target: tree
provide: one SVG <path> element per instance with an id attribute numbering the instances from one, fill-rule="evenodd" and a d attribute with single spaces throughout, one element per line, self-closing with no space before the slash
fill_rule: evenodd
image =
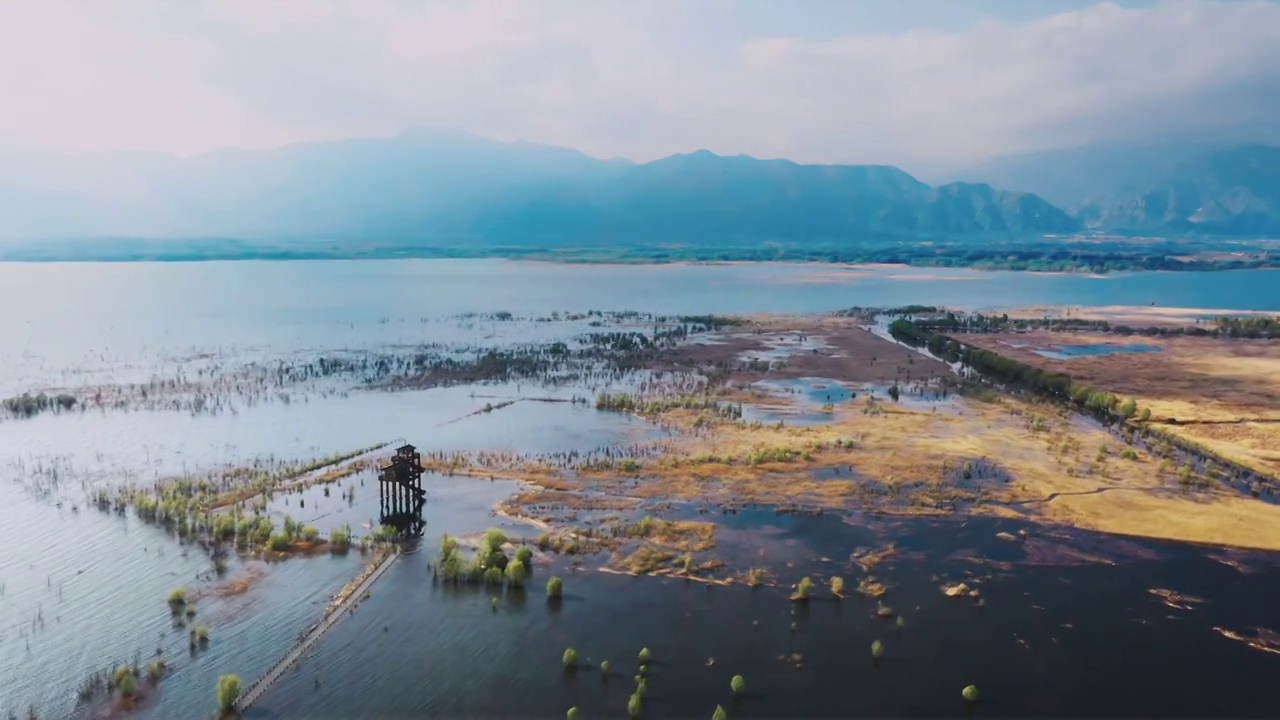
<path id="1" fill-rule="evenodd" d="M 522 546 L 515 552 L 515 559 L 525 566 L 526 570 L 531 570 L 532 550 L 526 546 Z"/>
<path id="2" fill-rule="evenodd" d="M 723 707 L 719 705 L 717 705 L 713 713 L 712 720 L 728 720 L 727 714 Z"/>
<path id="3" fill-rule="evenodd" d="M 731 688 L 735 695 L 740 695 L 745 689 L 745 679 L 740 675 L 734 675 L 731 680 Z"/>
<path id="4" fill-rule="evenodd" d="M 562 660 L 563 666 L 567 669 L 573 667 L 576 663 L 576 651 L 572 648 L 567 648 L 562 655 Z"/>
<path id="5" fill-rule="evenodd" d="M 508 564 L 505 572 L 508 582 L 514 587 L 522 587 L 525 583 L 527 579 L 527 569 L 524 563 L 518 561 Z"/>
<path id="6" fill-rule="evenodd" d="M 873 658 L 879 659 L 884 655 L 884 647 L 882 642 L 877 639 L 871 645 L 871 651 Z"/>
<path id="7" fill-rule="evenodd" d="M 977 702 L 979 699 L 979 693 L 977 687 L 974 685 L 967 685 L 962 691 L 962 697 L 969 702 Z"/>
<path id="8" fill-rule="evenodd" d="M 651 656 L 651 653 L 648 647 L 644 647 L 639 652 L 638 657 L 641 662 L 644 663 L 648 662 Z"/>
<path id="9" fill-rule="evenodd" d="M 566 713 L 566 720 L 579 720 L 580 716 L 580 711 L 576 706 L 570 708 Z"/>
<path id="10" fill-rule="evenodd" d="M 1144 407 L 1141 412 L 1140 417 L 1140 422 L 1146 423 L 1150 421 L 1151 415 L 1151 411 L 1149 407 Z"/>
<path id="11" fill-rule="evenodd" d="M 239 698 L 241 690 L 241 679 L 236 675 L 224 675 L 219 677 L 217 687 L 217 697 L 219 708 L 222 713 L 227 714 L 234 712 L 236 703 Z"/>
<path id="12" fill-rule="evenodd" d="M 559 577 L 553 576 L 548 581 L 546 588 L 547 594 L 549 598 L 559 599 L 562 595 L 562 582 Z"/>
<path id="13" fill-rule="evenodd" d="M 640 716 L 642 708 L 642 701 L 640 695 L 633 693 L 629 698 L 627 707 L 628 713 L 631 718 L 637 718 Z"/>
<path id="14" fill-rule="evenodd" d="M 900 395 L 900 390 L 897 384 L 894 384 L 889 387 L 887 392 L 891 399 L 896 402 L 899 401 Z"/>
<path id="15" fill-rule="evenodd" d="M 831 578 L 830 584 L 832 593 L 838 597 L 842 596 L 844 587 L 844 581 L 842 577 L 836 576 Z"/>
<path id="16" fill-rule="evenodd" d="M 351 534 L 350 525 L 345 525 L 332 531 L 329 536 L 329 543 L 331 551 L 337 553 L 344 553 L 350 548 Z"/>
<path id="17" fill-rule="evenodd" d="M 810 578 L 806 576 L 807 577 L 802 578 L 797 587 L 797 596 L 802 599 L 808 599 L 810 595 L 812 587 L 812 582 Z"/>

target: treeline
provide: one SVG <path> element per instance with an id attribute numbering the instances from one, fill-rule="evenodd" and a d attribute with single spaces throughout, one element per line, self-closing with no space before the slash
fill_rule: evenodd
<path id="1" fill-rule="evenodd" d="M 1098 390 L 1086 385 L 1073 382 L 1069 375 L 1043 369 L 989 350 L 966 345 L 951 337 L 922 328 L 917 322 L 901 318 L 890 324 L 889 331 L 894 338 L 908 345 L 927 348 L 932 354 L 949 363 L 958 363 L 972 370 L 982 378 L 1008 388 L 1028 391 L 1053 400 L 1070 403 L 1087 412 L 1109 419 L 1129 420 L 1140 413 L 1133 399 L 1122 401 L 1112 393 Z M 1149 410 L 1143 410 L 1141 420 L 1150 418 Z"/>
<path id="2" fill-rule="evenodd" d="M 46 411 L 60 411 L 69 410 L 76 405 L 77 399 L 73 396 L 65 393 L 51 396 L 42 392 L 34 395 L 28 393 L 5 399 L 0 405 L 7 414 L 18 417 L 29 418 Z"/>
<path id="3" fill-rule="evenodd" d="M 918 318 L 912 321 L 923 330 L 934 332 L 984 333 L 1017 330 L 1086 331 L 1122 335 L 1216 337 L 1259 339 L 1280 339 L 1280 318 L 1266 317 L 1217 317 L 1208 324 L 1162 327 L 1134 327 L 1122 324 L 1114 325 L 1107 321 L 1076 318 L 1009 318 L 1007 314 L 997 316 L 978 313 L 960 316 L 948 311 L 945 316 Z M 916 314 L 930 312 L 923 306 L 908 306 L 913 312 L 902 312 L 898 309 L 882 311 L 888 315 Z"/>

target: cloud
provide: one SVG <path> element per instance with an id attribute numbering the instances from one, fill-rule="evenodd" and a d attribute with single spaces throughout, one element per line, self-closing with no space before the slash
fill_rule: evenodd
<path id="1" fill-rule="evenodd" d="M 1276 2 L 1187 0 L 1128 10 L 1109 3 L 1022 23 L 986 21 L 958 31 L 919 30 L 891 35 L 825 30 L 820 36 L 750 37 L 735 21 L 745 0 L 700 3 L 550 0 L 531 2 L 251 0 L 98 3 L 47 0 L 0 5 L 0 94 L 13 101 L 0 117 L 0 139 L 57 146 L 100 148 L 138 147 L 191 152 L 222 146 L 268 147 L 293 141 L 392 133 L 412 124 L 454 125 L 486 135 L 570 145 L 600 156 L 627 155 L 641 160 L 696 148 L 818 161 L 963 163 L 992 155 L 1101 141 L 1271 124 L 1280 114 L 1280 9 Z"/>

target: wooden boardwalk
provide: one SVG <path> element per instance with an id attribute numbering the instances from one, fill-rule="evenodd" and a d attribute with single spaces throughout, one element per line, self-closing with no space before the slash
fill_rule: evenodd
<path id="1" fill-rule="evenodd" d="M 237 711 L 242 713 L 255 702 L 330 629 L 345 615 L 350 611 L 359 600 L 401 555 L 399 547 L 394 545 L 392 550 L 387 554 L 376 568 L 339 604 L 331 608 L 321 621 L 315 625 L 274 665 L 260 678 L 242 694 L 236 704 Z"/>

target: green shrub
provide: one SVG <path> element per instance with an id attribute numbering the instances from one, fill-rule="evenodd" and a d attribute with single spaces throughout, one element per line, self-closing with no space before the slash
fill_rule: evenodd
<path id="1" fill-rule="evenodd" d="M 134 677 L 131 672 L 123 675 L 117 678 L 116 688 L 122 697 L 133 697 L 136 691 L 136 682 Z"/>
<path id="2" fill-rule="evenodd" d="M 505 574 L 507 579 L 513 587 L 522 587 L 525 583 L 527 579 L 527 567 L 524 563 L 516 561 L 511 563 L 507 566 Z"/>
<path id="3" fill-rule="evenodd" d="M 844 587 L 844 581 L 842 577 L 836 576 L 837 577 L 832 577 L 830 582 L 832 593 L 838 596 L 842 595 Z"/>
<path id="4" fill-rule="evenodd" d="M 572 648 L 567 648 L 562 655 L 562 661 L 563 665 L 566 669 L 574 666 L 577 660 L 576 651 Z"/>
<path id="5" fill-rule="evenodd" d="M 291 537 L 284 533 L 271 534 L 268 544 L 269 550 L 280 552 L 287 551 L 289 548 Z"/>
<path id="6" fill-rule="evenodd" d="M 303 526 L 300 533 L 302 539 L 307 542 L 317 542 L 320 536 L 320 532 L 318 528 L 309 525 L 307 526 Z"/>
<path id="7" fill-rule="evenodd" d="M 977 687 L 974 685 L 967 685 L 962 691 L 962 697 L 969 702 L 977 702 L 979 699 L 979 693 Z"/>
<path id="8" fill-rule="evenodd" d="M 331 551 L 338 553 L 349 551 L 351 540 L 350 525 L 345 525 L 332 531 L 329 536 L 329 542 Z"/>
<path id="9" fill-rule="evenodd" d="M 566 720 L 579 720 L 580 716 L 580 710 L 576 707 L 571 707 L 566 713 Z"/>
<path id="10" fill-rule="evenodd" d="M 235 710 L 235 705 L 239 698 L 241 690 L 241 679 L 236 675 L 223 675 L 218 678 L 217 691 L 217 697 L 219 709 L 224 713 L 229 713 Z"/>
<path id="11" fill-rule="evenodd" d="M 562 595 L 562 582 L 560 578 L 553 576 L 548 581 L 546 588 L 548 597 L 553 598 L 560 598 Z"/>
<path id="12" fill-rule="evenodd" d="M 731 680 L 731 688 L 735 695 L 740 695 L 745 689 L 745 679 L 740 675 L 734 675 Z"/>
<path id="13" fill-rule="evenodd" d="M 602 673 L 607 674 L 610 666 L 609 661 L 605 660 L 600 663 L 600 669 Z"/>
<path id="14" fill-rule="evenodd" d="M 812 590 L 812 582 L 810 578 L 806 576 L 807 577 L 802 578 L 797 587 L 797 596 L 803 599 L 809 598 Z"/>
<path id="15" fill-rule="evenodd" d="M 727 714 L 723 707 L 719 705 L 717 705 L 713 713 L 712 720 L 728 720 Z"/>
<path id="16" fill-rule="evenodd" d="M 878 639 L 871 644 L 871 651 L 873 658 L 879 659 L 884 655 L 884 644 Z"/>
<path id="17" fill-rule="evenodd" d="M 651 657 L 650 649 L 646 647 L 642 648 L 638 655 L 639 660 L 643 663 L 648 662 Z"/>
<path id="18" fill-rule="evenodd" d="M 185 605 L 187 598 L 185 588 L 180 587 L 172 590 L 171 591 L 168 597 L 169 604 L 177 606 Z"/>
<path id="19" fill-rule="evenodd" d="M 485 583 L 491 585 L 501 585 L 503 581 L 504 575 L 503 571 L 497 567 L 489 567 L 484 572 L 483 578 Z"/>
<path id="20" fill-rule="evenodd" d="M 637 718 L 641 715 L 642 705 L 641 695 L 633 693 L 629 698 L 627 708 L 628 713 L 631 718 Z"/>
<path id="21" fill-rule="evenodd" d="M 531 569 L 532 554 L 533 556 L 532 550 L 526 546 L 522 546 L 516 550 L 515 559 L 526 567 L 526 571 Z"/>

